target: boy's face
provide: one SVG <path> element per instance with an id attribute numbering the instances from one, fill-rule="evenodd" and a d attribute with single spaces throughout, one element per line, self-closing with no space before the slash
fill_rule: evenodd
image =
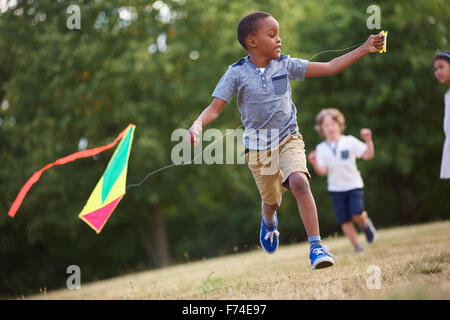
<path id="1" fill-rule="evenodd" d="M 338 122 L 333 119 L 330 115 L 326 115 L 323 119 L 322 121 L 321 128 L 322 134 L 326 137 L 324 138 L 329 139 L 333 140 L 338 138 L 341 134 L 341 128 Z"/>
<path id="2" fill-rule="evenodd" d="M 260 54 L 270 59 L 276 59 L 280 57 L 281 53 L 281 40 L 279 36 L 279 25 L 277 21 L 272 17 L 267 17 L 259 21 L 260 26 L 255 36 L 248 36 L 248 47 L 256 51 Z"/>
<path id="3" fill-rule="evenodd" d="M 446 60 L 442 59 L 436 59 L 434 63 L 434 72 L 436 77 L 440 83 L 445 83 L 450 85 L 450 65 Z"/>

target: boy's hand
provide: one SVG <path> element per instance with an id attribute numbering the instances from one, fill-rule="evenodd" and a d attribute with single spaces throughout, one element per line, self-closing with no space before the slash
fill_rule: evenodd
<path id="1" fill-rule="evenodd" d="M 383 47 L 384 46 L 385 36 L 380 33 L 376 35 L 370 35 L 365 44 L 364 45 L 369 53 L 379 52 Z"/>
<path id="2" fill-rule="evenodd" d="M 371 130 L 367 128 L 363 128 L 362 130 L 361 128 L 360 134 L 362 139 L 366 142 L 368 142 L 372 140 L 372 134 Z"/>
<path id="3" fill-rule="evenodd" d="M 327 173 L 327 168 L 322 166 L 318 165 L 317 159 L 317 155 L 315 150 L 308 155 L 308 159 L 310 163 L 311 163 L 313 167 L 315 172 L 320 176 L 325 176 Z"/>
<path id="4" fill-rule="evenodd" d="M 308 156 L 308 161 L 313 165 L 315 165 L 317 162 L 316 151 L 312 151 Z"/>
<path id="5" fill-rule="evenodd" d="M 193 124 L 189 130 L 188 137 L 188 138 L 193 146 L 194 145 L 196 144 L 200 141 L 198 137 L 200 134 L 202 130 L 202 123 L 200 120 L 196 120 Z"/>

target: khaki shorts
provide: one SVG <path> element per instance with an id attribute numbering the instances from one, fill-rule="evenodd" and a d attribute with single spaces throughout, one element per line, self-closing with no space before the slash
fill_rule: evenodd
<path id="1" fill-rule="evenodd" d="M 246 156 L 246 160 L 256 183 L 262 199 L 265 204 L 275 204 L 281 200 L 282 194 L 289 189 L 288 178 L 293 172 L 304 172 L 309 180 L 311 177 L 308 171 L 305 150 L 305 145 L 300 132 L 294 134 L 290 134 L 284 138 L 278 146 L 264 150 L 248 150 Z"/>

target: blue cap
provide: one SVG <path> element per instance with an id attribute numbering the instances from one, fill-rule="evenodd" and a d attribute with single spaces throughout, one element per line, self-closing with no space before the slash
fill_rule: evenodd
<path id="1" fill-rule="evenodd" d="M 439 52 L 436 56 L 436 58 L 441 57 L 446 57 L 450 59 L 450 54 L 446 52 L 442 51 L 443 52 Z"/>

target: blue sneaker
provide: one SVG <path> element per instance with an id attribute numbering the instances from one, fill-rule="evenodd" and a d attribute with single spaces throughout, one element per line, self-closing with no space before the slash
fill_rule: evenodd
<path id="1" fill-rule="evenodd" d="M 311 245 L 310 251 L 310 255 L 311 265 L 313 270 L 320 269 L 332 266 L 334 265 L 334 261 L 330 252 L 329 254 L 329 248 L 325 246 L 323 246 L 319 243 Z"/>
<path id="2" fill-rule="evenodd" d="M 367 241 L 370 243 L 374 242 L 376 237 L 376 230 L 370 218 L 367 218 L 367 223 L 363 230 L 366 236 Z"/>
<path id="3" fill-rule="evenodd" d="M 277 250 L 279 241 L 279 233 L 277 230 L 278 221 L 277 220 L 277 214 L 275 211 L 275 215 L 274 217 L 276 224 L 274 228 L 267 228 L 264 223 L 263 214 L 262 212 L 262 218 L 260 234 L 260 242 L 262 247 L 267 253 L 271 254 L 275 252 Z"/>

